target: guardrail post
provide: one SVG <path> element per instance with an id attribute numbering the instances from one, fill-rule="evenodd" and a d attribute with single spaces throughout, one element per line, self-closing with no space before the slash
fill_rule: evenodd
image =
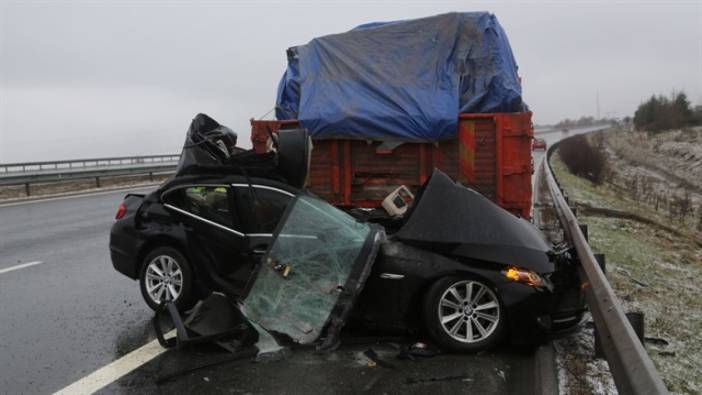
<path id="1" fill-rule="evenodd" d="M 585 241 L 589 242 L 589 239 L 588 228 L 587 224 L 579 224 L 578 226 L 583 234 Z"/>
<path id="2" fill-rule="evenodd" d="M 645 316 L 643 312 L 630 312 L 625 314 L 628 320 L 642 345 L 644 345 L 644 320 Z M 600 359 L 605 358 L 602 347 L 599 333 L 595 327 L 594 333 L 595 337 L 595 358 Z"/>
<path id="3" fill-rule="evenodd" d="M 153 179 L 153 172 L 149 172 L 149 178 L 150 182 L 151 182 L 155 181 Z"/>
<path id="4" fill-rule="evenodd" d="M 26 196 L 30 196 L 30 185 L 31 184 L 27 183 L 25 185 L 25 192 Z"/>
<path id="5" fill-rule="evenodd" d="M 593 254 L 599 265 L 604 275 L 605 274 L 606 276 L 606 261 L 605 254 L 601 253 L 596 253 L 594 254 Z"/>
<path id="6" fill-rule="evenodd" d="M 600 337 L 599 331 L 594 326 L 594 355 L 595 359 L 604 359 L 605 357 L 602 347 Z"/>
<path id="7" fill-rule="evenodd" d="M 632 312 L 626 313 L 626 315 L 642 345 L 644 344 L 644 318 L 645 316 L 643 312 L 638 311 L 636 312 Z"/>
<path id="8" fill-rule="evenodd" d="M 96 187 L 99 188 L 101 187 L 100 181 L 100 177 L 98 175 L 96 178 L 95 176 L 96 183 Z"/>

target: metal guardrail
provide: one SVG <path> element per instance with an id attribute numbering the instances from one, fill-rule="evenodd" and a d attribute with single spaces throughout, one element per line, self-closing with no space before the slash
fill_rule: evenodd
<path id="1" fill-rule="evenodd" d="M 624 394 L 667 394 L 668 391 L 653 363 L 626 316 L 621 305 L 592 252 L 588 243 L 579 226 L 576 218 L 565 199 L 551 168 L 550 161 L 551 156 L 560 143 L 555 143 L 548 150 L 546 162 L 543 166 L 549 188 L 558 216 L 567 238 L 574 244 L 581 264 L 579 268 L 581 281 L 594 322 L 600 338 L 602 348 L 619 393 Z"/>
<path id="2" fill-rule="evenodd" d="M 0 186 L 24 185 L 28 196 L 30 191 L 29 184 L 47 183 L 86 179 L 95 179 L 97 188 L 100 186 L 100 178 L 108 176 L 145 175 L 168 173 L 174 171 L 180 156 L 179 154 L 99 158 L 55 161 L 0 164 Z"/>
<path id="3" fill-rule="evenodd" d="M 571 133 L 571 131 L 574 131 L 586 129 L 596 129 L 606 127 L 613 125 L 610 123 L 602 123 L 600 124 L 589 125 L 583 126 L 559 127 L 537 130 L 533 131 L 536 136 L 540 135 L 558 133 Z M 564 129 L 568 131 L 564 132 Z"/>
<path id="4" fill-rule="evenodd" d="M 38 172 L 50 170 L 75 169 L 132 165 L 140 165 L 152 163 L 177 162 L 181 154 L 166 154 L 164 155 L 134 156 L 83 159 L 52 161 L 36 162 L 16 163 L 0 164 L 0 178 L 6 174 L 17 173 Z"/>

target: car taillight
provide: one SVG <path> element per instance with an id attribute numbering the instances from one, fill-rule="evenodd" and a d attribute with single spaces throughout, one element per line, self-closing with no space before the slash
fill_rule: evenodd
<path id="1" fill-rule="evenodd" d="M 116 220 L 119 220 L 123 218 L 127 211 L 127 208 L 124 203 L 121 203 L 119 206 L 116 214 L 115 217 Z"/>

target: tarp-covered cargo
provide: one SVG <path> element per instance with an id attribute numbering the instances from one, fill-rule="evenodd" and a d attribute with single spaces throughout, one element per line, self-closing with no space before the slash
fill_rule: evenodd
<path id="1" fill-rule="evenodd" d="M 412 20 L 362 25 L 348 32 L 316 38 L 305 45 L 289 48 L 288 53 L 288 67 L 279 85 L 276 104 L 277 119 L 298 119 L 315 139 L 344 138 L 392 141 L 433 141 L 456 137 L 459 113 L 525 112 L 516 64 L 506 35 L 495 16 L 486 12 L 469 13 L 452 13 Z"/>

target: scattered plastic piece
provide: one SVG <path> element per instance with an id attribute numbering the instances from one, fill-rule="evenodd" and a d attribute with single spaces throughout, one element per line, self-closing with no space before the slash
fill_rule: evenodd
<path id="1" fill-rule="evenodd" d="M 405 359 L 414 360 L 418 357 L 428 358 L 433 357 L 441 353 L 439 349 L 433 346 L 426 343 L 420 342 L 416 342 L 416 343 L 409 345 L 402 346 L 397 356 L 398 359 Z"/>
<path id="2" fill-rule="evenodd" d="M 368 358 L 369 358 L 368 366 L 371 367 L 375 366 L 376 364 L 384 368 L 394 369 L 395 365 L 381 359 L 380 358 L 376 352 L 372 349 L 366 349 L 368 350 L 364 351 L 364 355 Z M 370 364 L 373 363 L 373 365 Z"/>

